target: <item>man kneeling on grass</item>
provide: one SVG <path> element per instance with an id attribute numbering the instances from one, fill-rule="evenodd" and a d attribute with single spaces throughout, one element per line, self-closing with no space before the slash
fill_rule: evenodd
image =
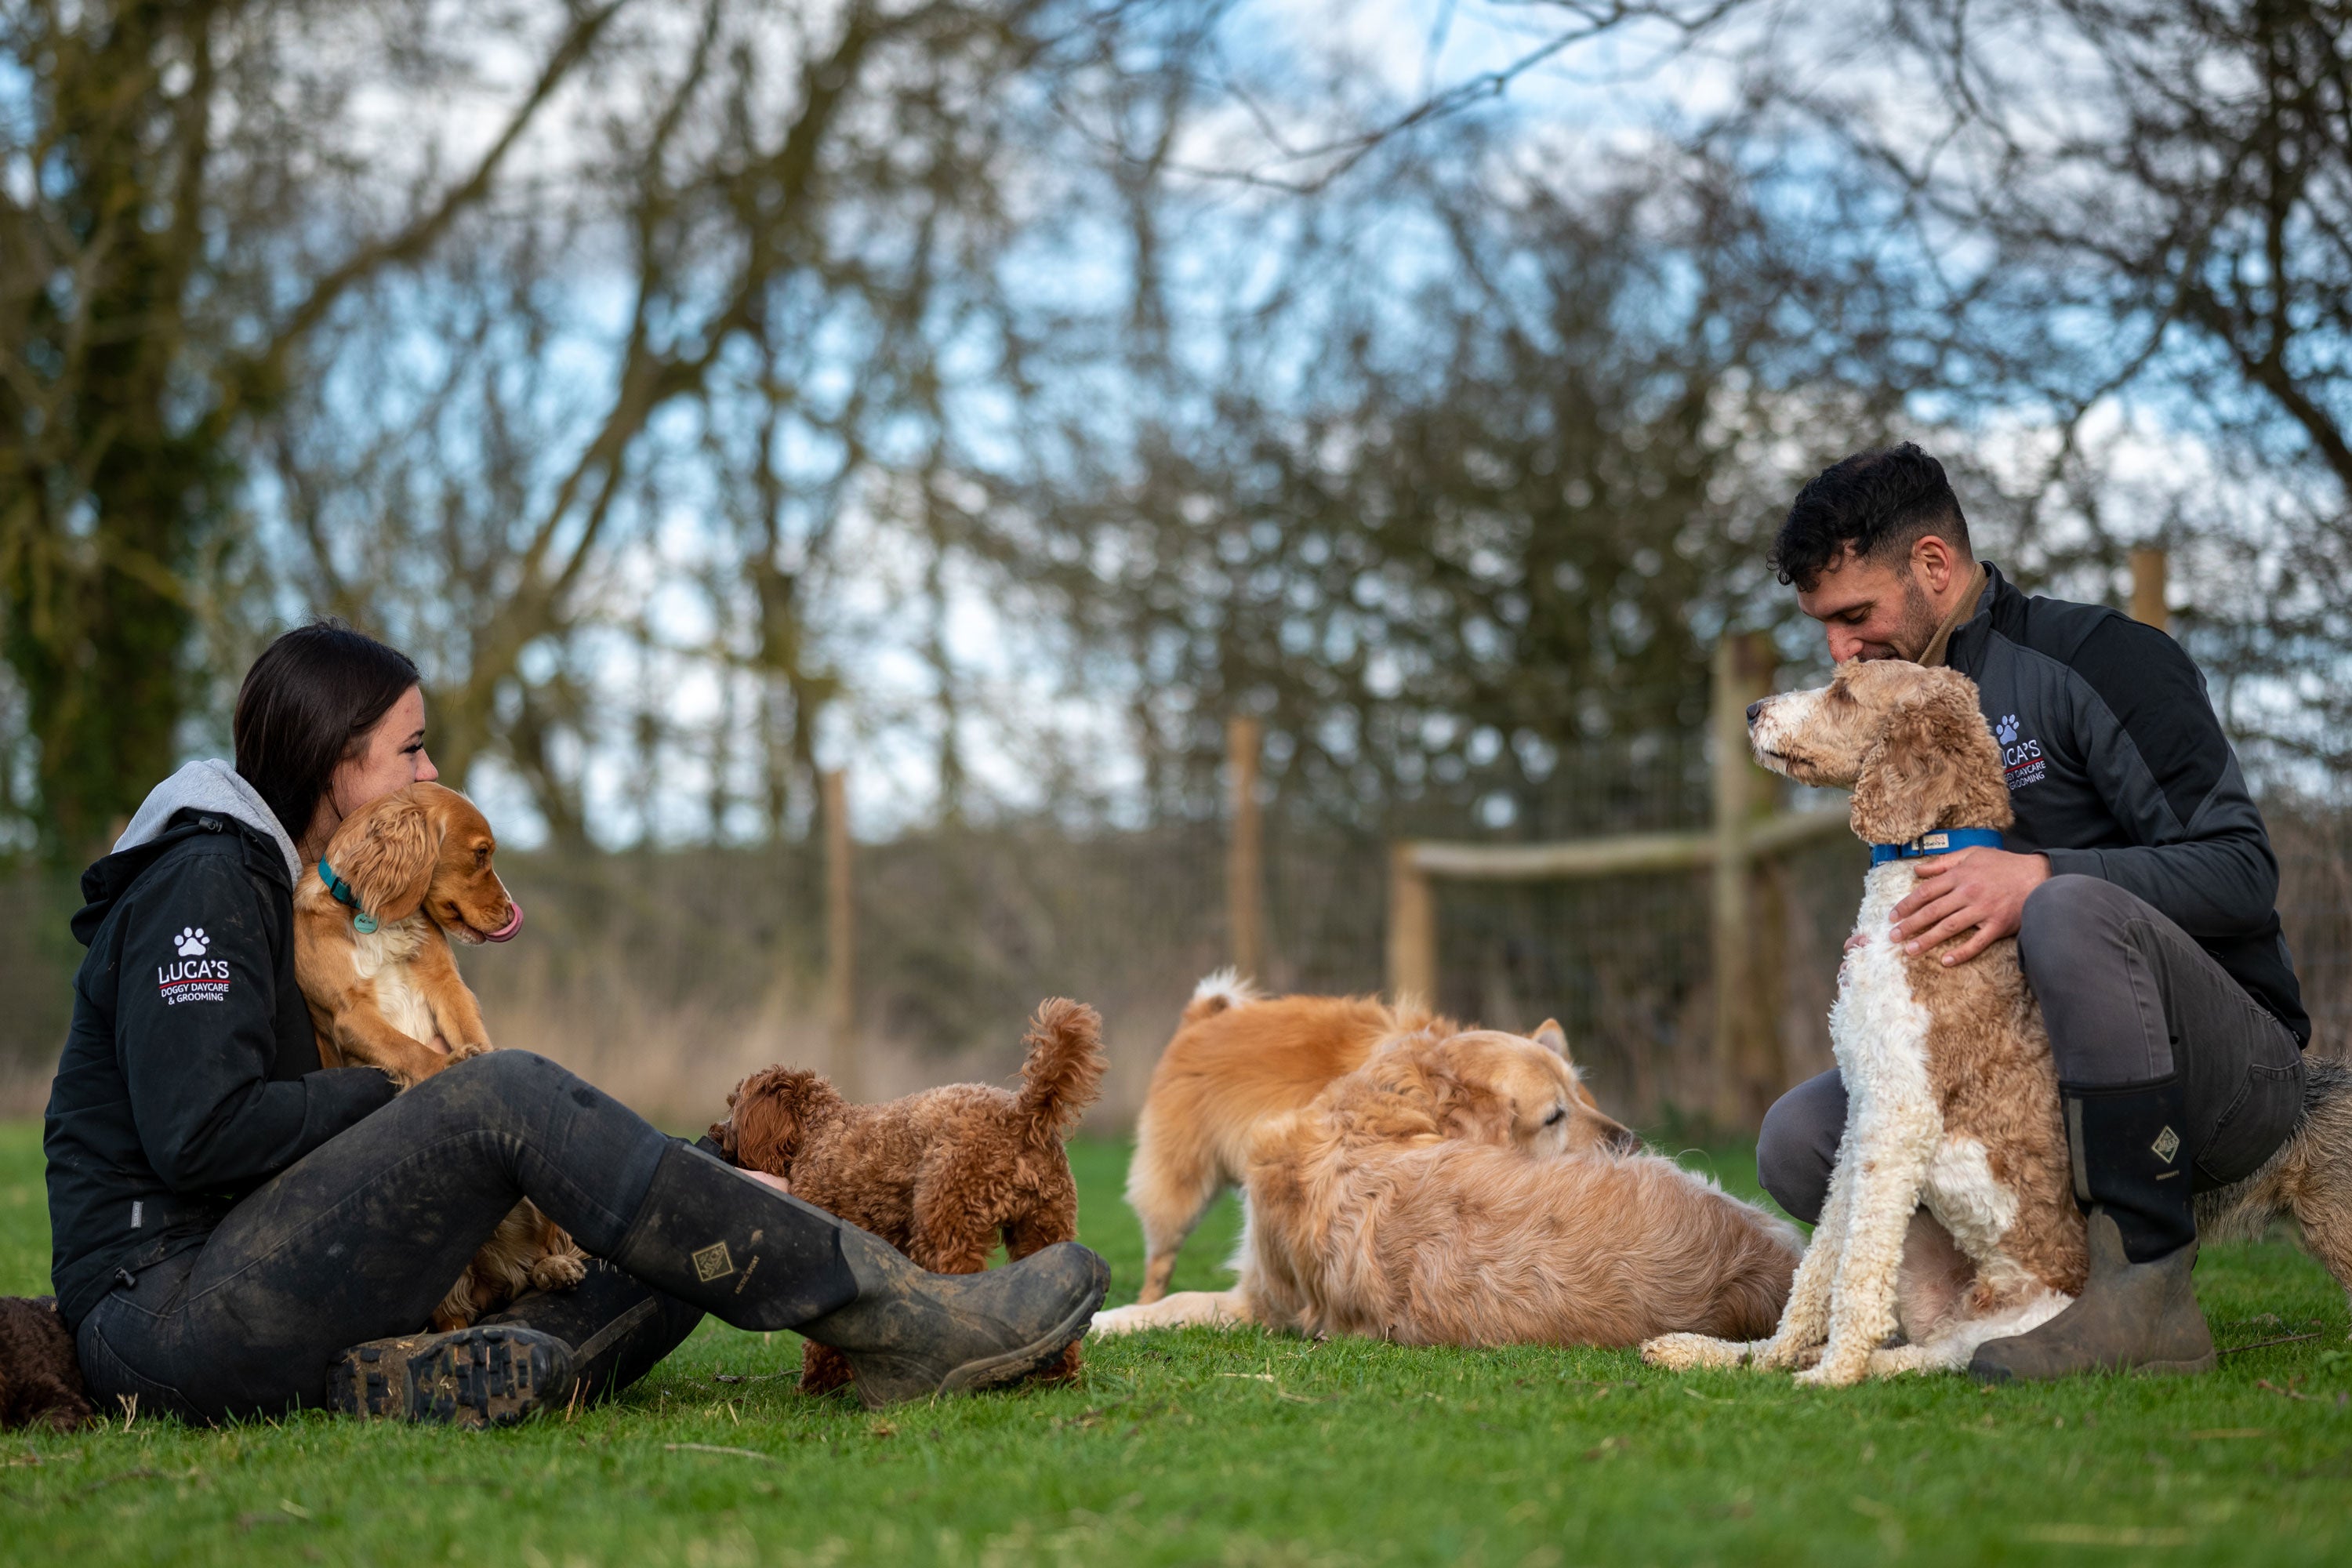
<path id="1" fill-rule="evenodd" d="M 2104 607 L 2026 596 L 1972 552 L 1964 518 L 1939 463 L 1910 443 L 1843 459 L 1803 488 L 1772 547 L 1772 564 L 1825 632 L 1833 659 L 1896 658 L 1956 668 L 1974 680 L 2001 752 L 2016 822 L 2004 847 L 1968 847 L 1920 860 L 1917 889 L 1895 909 L 1897 936 L 1914 954 L 1963 935 L 1943 962 L 1964 963 L 2010 935 L 2042 1008 L 2057 1068 L 2077 1201 L 2088 1217 L 2090 1275 L 2078 1300 L 2032 1333 L 1984 1344 L 1969 1370 L 1989 1382 L 2105 1369 L 2210 1370 L 2215 1353 L 2189 1280 L 2198 1248 L 2191 1194 L 2248 1175 L 2284 1143 L 2296 1124 L 2310 1026 L 2274 908 L 2278 871 L 2266 830 L 2192 661 L 2166 634 Z M 1845 1092 L 1834 1069 L 1793 1089 L 1767 1113 L 1758 1150 L 1761 1183 L 1789 1212 L 1810 1222 L 1819 1216 L 1846 1115 Z"/>

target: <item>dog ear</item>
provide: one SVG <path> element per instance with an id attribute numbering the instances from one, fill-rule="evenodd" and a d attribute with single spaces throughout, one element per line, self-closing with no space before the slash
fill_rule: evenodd
<path id="1" fill-rule="evenodd" d="M 1583 1070 L 1576 1062 L 1570 1049 L 1563 1027 L 1557 1020 L 1548 1018 L 1530 1037 L 1560 1058 L 1567 1068 L 1576 1097 L 1588 1107 L 1598 1110 L 1598 1102 L 1585 1085 Z"/>
<path id="2" fill-rule="evenodd" d="M 772 1070 L 747 1077 L 730 1097 L 730 1114 L 720 1141 L 728 1160 L 739 1166 L 788 1178 L 798 1136 L 797 1095 L 790 1074 Z"/>
<path id="3" fill-rule="evenodd" d="M 733 1112 L 745 1086 L 751 1081 L 748 1078 L 729 1090 L 726 1101 L 728 1115 L 710 1124 L 706 1131 L 706 1135 L 718 1145 L 721 1157 L 730 1163 L 738 1163 L 738 1142 L 734 1123 Z"/>
<path id="4" fill-rule="evenodd" d="M 1435 1105 L 1433 1119 L 1436 1133 L 1444 1139 L 1465 1140 L 1486 1143 L 1506 1142 L 1512 1118 L 1508 1099 L 1499 1093 L 1492 1081 L 1468 1077 L 1456 1068 L 1432 1074 Z"/>
<path id="5" fill-rule="evenodd" d="M 411 788 L 396 792 L 345 821 L 331 840 L 326 855 L 332 868 L 349 884 L 362 911 L 384 924 L 405 919 L 420 907 L 429 888 L 440 848 L 442 834 L 438 815 Z"/>
<path id="6" fill-rule="evenodd" d="M 1856 837 L 1869 843 L 1904 843 L 1932 828 L 1940 805 L 1934 784 L 1941 767 L 1932 751 L 1933 731 L 1918 701 L 1907 699 L 1891 710 L 1883 728 L 1863 755 L 1850 801 L 1850 824 Z"/>
<path id="7" fill-rule="evenodd" d="M 1849 820 L 1856 836 L 1870 843 L 1904 843 L 1939 826 L 2008 826 L 2012 819 L 1997 746 L 1977 706 L 1974 685 L 1954 672 L 1939 669 L 1927 672 L 1930 679 L 1896 706 L 1862 761 L 1852 799 Z"/>
<path id="8" fill-rule="evenodd" d="M 1433 1138 L 1437 1130 L 1438 1083 L 1425 1057 L 1404 1047 L 1422 1043 L 1420 1036 L 1405 1036 L 1377 1053 L 1364 1066 L 1328 1089 L 1320 1100 L 1334 1118 L 1357 1131 L 1397 1139 Z"/>
<path id="9" fill-rule="evenodd" d="M 1889 712 L 1879 732 L 1864 753 L 1851 798 L 1850 821 L 1854 835 L 1869 843 L 1906 843 L 1932 828 L 1950 800 L 1953 762 L 1937 745 L 1941 729 L 1921 694 L 1906 694 Z"/>

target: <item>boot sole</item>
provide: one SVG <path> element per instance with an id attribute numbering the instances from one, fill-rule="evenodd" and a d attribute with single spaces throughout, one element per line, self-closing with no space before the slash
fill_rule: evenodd
<path id="1" fill-rule="evenodd" d="M 939 1394 L 972 1392 L 1019 1382 L 1054 1364 L 1069 1346 L 1083 1339 L 1106 1297 L 1109 1281 L 1108 1267 L 1097 1261 L 1094 1285 L 1087 1296 L 1048 1333 L 1021 1349 L 959 1364 L 938 1384 L 898 1385 L 887 1389 L 877 1386 L 877 1380 L 861 1368 L 853 1384 L 866 1409 L 879 1409 Z"/>
<path id="2" fill-rule="evenodd" d="M 346 1351 L 331 1368 L 330 1405 L 342 1413 L 362 1418 L 397 1419 L 479 1428 L 517 1425 L 544 1409 L 558 1407 L 568 1397 L 575 1379 L 569 1348 L 549 1335 L 504 1326 L 478 1326 L 442 1334 L 375 1342 Z"/>

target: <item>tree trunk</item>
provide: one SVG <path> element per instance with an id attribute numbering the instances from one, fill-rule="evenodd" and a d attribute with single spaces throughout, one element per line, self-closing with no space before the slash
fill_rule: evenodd
<path id="1" fill-rule="evenodd" d="M 227 468 L 209 420 L 173 412 L 191 255 L 188 213 L 208 150 L 204 105 L 165 93 L 157 68 L 165 57 L 197 59 L 196 93 L 209 89 L 206 36 L 212 7 L 121 6 L 102 34 L 56 38 L 51 143 L 70 174 L 56 212 L 62 238 L 33 213 L 17 212 L 9 302 L 27 363 L 45 372 L 37 418 L 11 406 L 5 484 L 5 652 L 26 693 L 47 855 L 70 860 L 96 853 L 173 762 L 188 685 L 184 667 L 192 620 L 179 581 L 224 491 Z M 75 320 L 60 315 L 43 272 L 72 268 L 81 307 Z"/>

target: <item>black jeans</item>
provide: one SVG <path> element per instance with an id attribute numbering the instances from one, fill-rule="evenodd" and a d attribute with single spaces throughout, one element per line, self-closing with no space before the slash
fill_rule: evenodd
<path id="1" fill-rule="evenodd" d="M 206 1422 L 325 1404 L 330 1359 L 358 1342 L 416 1332 L 502 1216 L 527 1195 L 595 1256 L 619 1247 L 672 1141 L 621 1104 L 554 1064 L 523 1051 L 499 1051 L 462 1063 L 430 1079 L 320 1147 L 240 1202 L 198 1247 L 163 1260 L 106 1296 L 79 1327 L 78 1346 L 85 1375 L 101 1409 L 134 1394 L 141 1409 Z M 706 1306 L 663 1294 L 600 1261 L 576 1289 L 528 1296 L 494 1320 L 543 1329 L 571 1345 L 589 1397 L 608 1395 L 643 1374 L 692 1331 Z M 793 1203 L 743 1180 L 745 1205 Z"/>
<path id="2" fill-rule="evenodd" d="M 2294 1128 L 2303 1095 L 2303 1057 L 2293 1034 L 2257 1004 L 2179 927 L 2133 893 L 2098 879 L 2071 874 L 2050 879 L 2028 897 L 2018 938 L 2020 961 L 2042 1010 L 2059 1079 L 2070 1085 L 2124 1086 L 2179 1074 L 2186 1095 L 2192 1188 L 2205 1191 L 2247 1176 L 2281 1146 Z M 1797 1085 L 1769 1108 L 1759 1136 L 1759 1181 L 1785 1211 L 1808 1224 L 1818 1220 L 1846 1119 L 1846 1093 L 1835 1069 Z"/>

